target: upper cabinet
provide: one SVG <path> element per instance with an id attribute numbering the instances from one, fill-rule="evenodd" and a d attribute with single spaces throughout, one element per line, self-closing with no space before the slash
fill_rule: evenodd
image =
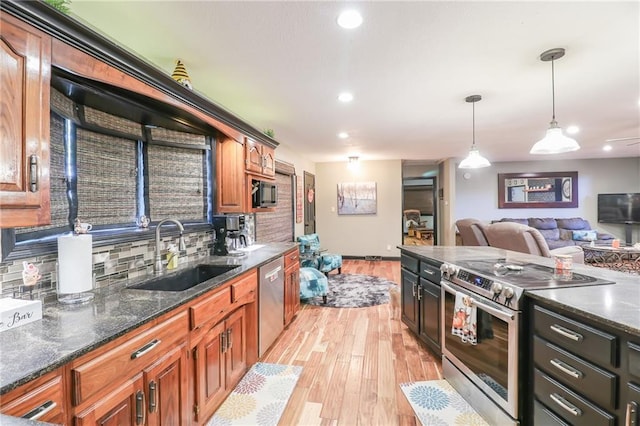
<path id="1" fill-rule="evenodd" d="M 260 175 L 265 177 L 274 178 L 275 176 L 275 149 L 269 146 L 260 143 L 246 137 L 245 144 L 245 168 L 248 173 Z"/>
<path id="2" fill-rule="evenodd" d="M 216 209 L 218 213 L 241 213 L 246 211 L 247 196 L 245 188 L 245 174 L 243 165 L 244 155 L 244 145 L 232 138 L 222 135 L 219 139 L 216 145 Z"/>
<path id="3" fill-rule="evenodd" d="M 0 157 L 0 227 L 34 226 L 48 224 L 50 220 L 49 169 L 49 113 L 51 54 L 51 37 L 10 16 L 3 13 L 0 17 Z"/>

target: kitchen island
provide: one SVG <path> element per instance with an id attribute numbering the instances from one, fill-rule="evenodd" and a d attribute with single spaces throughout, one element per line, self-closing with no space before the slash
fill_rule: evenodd
<path id="1" fill-rule="evenodd" d="M 172 341 L 175 330 L 191 327 L 192 335 L 197 332 L 197 338 L 203 340 L 200 324 L 205 315 L 216 315 L 217 310 L 225 315 L 232 312 L 218 300 L 208 297 L 224 288 L 227 302 L 231 300 L 246 313 L 243 328 L 250 322 L 257 322 L 257 307 L 255 301 L 257 268 L 297 247 L 295 243 L 276 243 L 248 252 L 244 257 L 226 256 L 211 256 L 195 263 L 198 264 L 238 266 L 229 271 L 186 290 L 177 292 L 144 290 L 129 288 L 152 277 L 119 282 L 94 290 L 95 298 L 89 302 L 81 305 L 44 304 L 42 320 L 0 333 L 0 394 L 4 395 L 20 386 L 61 370 L 103 348 L 117 348 L 127 342 L 121 339 L 137 330 L 156 331 L 166 337 L 156 339 L 163 344 Z M 88 394 L 91 401 L 93 389 L 82 389 L 87 384 L 81 378 L 97 374 L 100 378 L 102 365 L 96 370 L 80 365 L 72 385 L 76 392 L 82 391 Z M 176 272 L 195 266 L 190 264 L 181 265 Z M 254 363 L 257 357 L 257 349 L 249 357 Z M 229 287 L 228 283 L 240 280 L 238 286 Z M 248 285 L 243 284 L 242 277 L 249 277 L 254 281 L 246 280 Z M 170 317 L 173 312 L 180 312 L 176 320 Z M 248 336 L 247 341 L 251 344 L 256 338 Z M 229 335 L 230 326 L 223 331 Z M 232 349 L 228 343 L 226 349 Z"/>
<path id="2" fill-rule="evenodd" d="M 506 251 L 489 247 L 425 247 L 401 246 L 403 258 L 402 309 L 408 308 L 410 318 L 418 312 L 419 331 L 429 314 L 425 301 L 429 284 L 424 281 L 423 266 L 437 262 L 442 263 L 441 303 L 437 305 L 445 377 L 491 424 L 619 424 L 623 421 L 638 421 L 637 406 L 640 394 L 640 276 L 574 264 L 570 273 L 554 271 L 553 259 Z M 478 310 L 478 343 L 461 343 L 452 334 L 452 319 L 459 295 L 471 297 Z"/>

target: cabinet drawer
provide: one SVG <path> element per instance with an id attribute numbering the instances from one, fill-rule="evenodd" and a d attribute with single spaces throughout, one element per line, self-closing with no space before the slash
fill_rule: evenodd
<path id="1" fill-rule="evenodd" d="M 417 274 L 419 271 L 419 263 L 418 259 L 409 256 L 405 254 L 401 254 L 401 266 L 406 269 Z"/>
<path id="2" fill-rule="evenodd" d="M 189 308 L 191 324 L 191 330 L 201 326 L 212 319 L 216 322 L 221 319 L 230 311 L 231 305 L 231 287 L 225 287 L 224 289 L 218 290 L 213 294 L 196 303 Z"/>
<path id="3" fill-rule="evenodd" d="M 617 337 L 545 309 L 539 306 L 534 306 L 534 326 L 536 334 L 581 357 L 602 365 L 617 367 Z"/>
<path id="4" fill-rule="evenodd" d="M 534 358 L 536 366 L 562 383 L 581 393 L 590 400 L 605 408 L 614 410 L 615 406 L 617 383 L 617 376 L 575 356 L 536 336 L 534 336 Z"/>
<path id="5" fill-rule="evenodd" d="M 145 331 L 139 332 L 134 331 L 118 339 L 118 344 L 100 355 L 89 360 L 82 358 L 72 362 L 71 373 L 74 405 L 79 405 L 92 396 L 109 386 L 127 379 L 166 352 L 177 340 L 185 338 L 188 332 L 188 318 L 184 311 Z"/>
<path id="6" fill-rule="evenodd" d="M 51 423 L 66 423 L 64 392 L 62 377 L 57 371 L 46 375 L 32 382 L 26 384 L 3 396 L 0 411 L 3 414 Z"/>
<path id="7" fill-rule="evenodd" d="M 640 345 L 629 342 L 627 344 L 627 350 L 628 354 L 627 359 L 627 365 L 629 374 L 635 378 L 640 381 Z"/>
<path id="8" fill-rule="evenodd" d="M 534 420 L 533 424 L 536 426 L 571 426 L 565 422 L 554 413 L 542 404 L 539 401 L 535 400 L 533 414 Z"/>
<path id="9" fill-rule="evenodd" d="M 231 284 L 231 299 L 232 303 L 248 303 L 256 300 L 257 286 L 257 272 L 254 271 L 242 277 L 237 281 Z"/>
<path id="10" fill-rule="evenodd" d="M 290 251 L 284 254 L 284 265 L 285 269 L 293 265 L 299 264 L 300 259 L 299 258 L 299 249 L 297 248 L 295 249 Z"/>
<path id="11" fill-rule="evenodd" d="M 541 402 L 548 407 L 559 417 L 573 425 L 596 426 L 615 426 L 615 418 L 610 414 L 568 389 L 539 370 L 535 368 L 534 373 L 534 381 L 535 397 Z"/>
<path id="12" fill-rule="evenodd" d="M 439 285 L 440 284 L 441 276 L 440 265 L 436 264 L 437 263 L 432 261 L 430 262 L 425 260 L 421 260 L 419 265 L 420 265 L 419 275 L 424 278 L 430 281 Z"/>

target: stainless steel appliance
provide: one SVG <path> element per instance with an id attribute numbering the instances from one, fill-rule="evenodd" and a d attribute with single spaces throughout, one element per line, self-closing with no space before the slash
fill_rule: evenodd
<path id="1" fill-rule="evenodd" d="M 252 182 L 252 207 L 257 208 L 275 207 L 277 204 L 277 185 L 273 182 L 253 179 Z"/>
<path id="2" fill-rule="evenodd" d="M 282 257 L 277 259 L 259 268 L 259 340 L 258 349 L 260 358 L 272 344 L 282 331 L 284 327 L 284 262 Z"/>
<path id="3" fill-rule="evenodd" d="M 553 268 L 534 264 L 509 262 L 503 258 L 481 260 L 457 261 L 455 265 L 446 263 L 441 266 L 442 277 L 441 288 L 442 307 L 441 311 L 443 366 L 444 376 L 465 399 L 491 424 L 519 424 L 523 411 L 524 364 L 522 360 L 525 355 L 522 350 L 522 313 L 523 295 L 526 290 L 578 286 L 608 284 L 612 282 L 572 272 L 557 274 Z M 470 296 L 477 313 L 476 333 L 477 341 L 475 345 L 467 342 L 452 333 L 452 323 L 456 306 L 456 298 L 458 294 Z"/>

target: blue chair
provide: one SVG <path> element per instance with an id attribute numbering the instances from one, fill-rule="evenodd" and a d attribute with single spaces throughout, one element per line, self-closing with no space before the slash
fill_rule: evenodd
<path id="1" fill-rule="evenodd" d="M 311 267 L 300 267 L 300 299 L 304 300 L 318 296 L 322 296 L 323 300 L 323 304 L 327 302 L 328 284 L 328 279 L 323 273 L 316 269 Z"/>
<path id="2" fill-rule="evenodd" d="M 297 240 L 300 244 L 299 248 L 301 261 L 301 267 L 310 267 L 315 268 L 327 275 L 334 269 L 338 269 L 338 274 L 341 274 L 342 256 L 338 254 L 328 253 L 321 248 L 318 234 L 314 233 L 312 234 L 308 234 L 297 237 Z"/>

